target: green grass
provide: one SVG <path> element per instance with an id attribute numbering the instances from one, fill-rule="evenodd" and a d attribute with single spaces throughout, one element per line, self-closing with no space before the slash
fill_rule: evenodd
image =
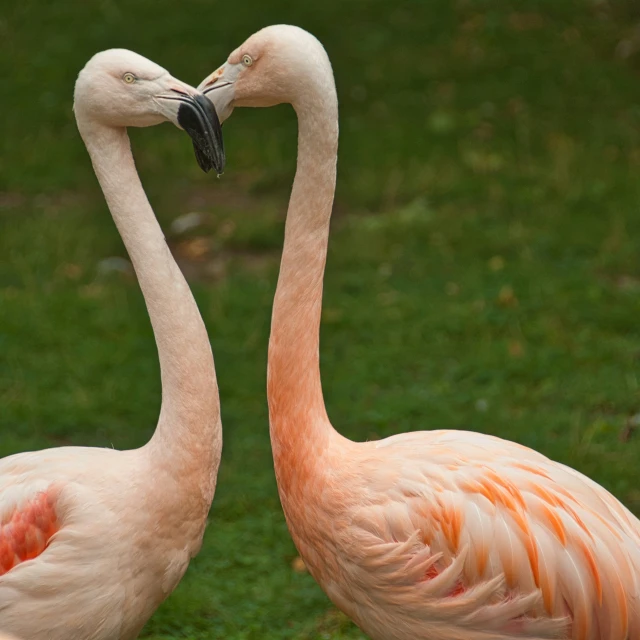
<path id="1" fill-rule="evenodd" d="M 209 0 L 45 3 L 11 0 L 0 21 L 3 85 L 0 172 L 0 454 L 70 443 L 126 448 L 142 444 L 151 434 L 159 408 L 158 364 L 150 326 L 135 278 L 100 274 L 97 265 L 104 257 L 125 255 L 90 168 L 71 113 L 73 78 L 91 54 L 105 47 L 125 46 L 150 56 L 193 85 L 225 59 L 226 54 L 259 26 L 284 21 L 311 29 L 325 43 L 334 64 L 341 104 L 341 142 L 338 195 L 328 263 L 322 334 L 322 370 L 329 413 L 340 432 L 359 440 L 415 429 L 466 427 L 523 442 L 592 476 L 640 514 L 638 475 L 640 440 L 629 426 L 640 411 L 640 83 L 636 53 L 622 61 L 613 54 L 622 39 L 633 43 L 632 24 L 640 18 L 633 3 L 542 0 L 500 0 L 364 1 L 309 3 L 249 0 L 238 6 Z M 138 166 L 156 211 L 189 276 L 212 338 L 221 390 L 226 447 L 205 544 L 178 590 L 155 615 L 143 634 L 148 639 L 354 639 L 362 635 L 333 608 L 308 574 L 293 571 L 295 552 L 282 517 L 275 486 L 268 437 L 265 389 L 266 347 L 287 194 L 295 159 L 295 121 L 289 108 L 237 112 L 225 127 L 229 162 L 221 180 L 198 173 L 187 138 L 168 126 L 132 133 Z M 191 211 L 203 212 L 207 222 L 183 239 L 170 235 L 170 220 Z"/>

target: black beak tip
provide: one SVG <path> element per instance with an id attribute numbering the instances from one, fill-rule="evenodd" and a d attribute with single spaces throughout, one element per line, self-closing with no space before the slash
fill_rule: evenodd
<path id="1" fill-rule="evenodd" d="M 193 147 L 196 159 L 200 168 L 206 173 L 210 171 L 214 167 L 213 163 L 211 159 L 198 145 L 194 140 L 193 143 Z"/>
<path id="2" fill-rule="evenodd" d="M 223 172 L 225 164 L 225 156 L 221 125 L 213 104 L 204 95 L 198 95 L 187 101 L 183 102 L 180 106 L 177 115 L 178 123 L 192 139 L 196 159 L 201 169 L 206 173 L 214 167 L 219 175 Z"/>

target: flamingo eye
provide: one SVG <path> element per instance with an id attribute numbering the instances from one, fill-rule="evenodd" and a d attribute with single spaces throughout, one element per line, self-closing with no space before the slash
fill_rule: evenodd
<path id="1" fill-rule="evenodd" d="M 246 54 L 242 56 L 242 64 L 246 67 L 250 67 L 253 63 L 253 59 L 250 55 Z"/>
<path id="2" fill-rule="evenodd" d="M 123 81 L 128 84 L 133 84 L 136 80 L 135 76 L 131 73 L 128 72 L 123 75 Z"/>

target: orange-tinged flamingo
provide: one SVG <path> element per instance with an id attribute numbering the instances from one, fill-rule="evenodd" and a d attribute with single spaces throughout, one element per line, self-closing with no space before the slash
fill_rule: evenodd
<path id="1" fill-rule="evenodd" d="M 375 640 L 508 640 L 519 639 L 632 640 L 640 638 L 640 522 L 607 491 L 581 474 L 523 446 L 479 433 L 445 430 L 401 434 L 377 442 L 353 443 L 335 431 L 326 415 L 319 368 L 319 331 L 323 277 L 335 184 L 338 135 L 337 99 L 331 66 L 323 47 L 314 37 L 299 28 L 280 25 L 260 30 L 230 55 L 227 62 L 198 86 L 213 101 L 222 120 L 236 107 L 292 103 L 299 121 L 297 168 L 288 211 L 281 267 L 274 303 L 269 351 L 268 387 L 271 439 L 280 497 L 291 535 L 309 570 L 335 604 Z"/>
<path id="2" fill-rule="evenodd" d="M 123 50 L 111 50 L 94 55 L 79 75 L 75 89 L 74 108 L 77 122 L 108 204 L 136 270 L 154 330 L 161 365 L 162 405 L 158 424 L 152 439 L 140 449 L 128 451 L 96 448 L 67 447 L 13 455 L 0 461 L 0 628 L 29 640 L 123 640 L 135 638 L 149 617 L 180 581 L 192 557 L 199 551 L 209 508 L 213 497 L 222 446 L 219 400 L 213 359 L 207 333 L 188 286 L 171 255 L 136 172 L 125 126 L 150 126 L 169 120 L 191 134 L 201 168 L 222 170 L 224 158 L 220 125 L 212 106 L 198 91 L 171 77 L 167 71 L 139 55 Z"/>

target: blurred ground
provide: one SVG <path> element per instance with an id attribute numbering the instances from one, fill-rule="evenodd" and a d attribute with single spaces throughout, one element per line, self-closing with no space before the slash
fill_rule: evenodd
<path id="1" fill-rule="evenodd" d="M 413 429 L 466 427 L 517 440 L 588 473 L 639 513 L 640 335 L 640 77 L 640 4 L 586 0 L 490 0 L 259 2 L 113 0 L 45 2 L 8 0 L 0 17 L 2 100 L 0 135 L 0 454 L 70 443 L 126 448 L 142 444 L 152 432 L 159 406 L 158 364 L 150 327 L 136 280 L 106 258 L 126 256 L 94 178 L 71 113 L 74 76 L 94 52 L 113 46 L 129 47 L 157 61 L 185 81 L 196 84 L 252 32 L 270 23 L 287 22 L 308 28 L 324 42 L 334 65 L 341 104 L 339 183 L 327 273 L 322 333 L 322 368 L 329 414 L 342 433 L 361 440 Z M 221 389 L 225 435 L 223 463 L 205 546 L 180 587 L 146 627 L 145 638 L 312 639 L 361 638 L 359 632 L 334 609 L 296 560 L 277 499 L 269 446 L 265 391 L 266 346 L 287 195 L 295 160 L 295 120 L 289 107 L 236 112 L 225 128 L 229 167 L 221 179 L 199 173 L 188 139 L 168 125 L 132 133 L 135 155 L 148 193 L 174 250 L 191 281 L 212 339 Z M 180 233 L 171 223 L 190 212 L 198 225 Z"/>

